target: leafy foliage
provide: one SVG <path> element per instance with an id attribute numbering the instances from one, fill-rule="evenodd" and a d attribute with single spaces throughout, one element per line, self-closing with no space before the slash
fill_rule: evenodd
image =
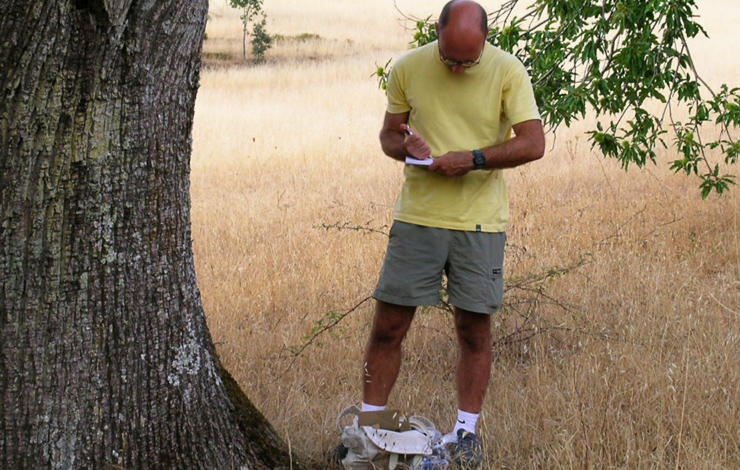
<path id="1" fill-rule="evenodd" d="M 254 25 L 251 42 L 253 55 L 260 61 L 264 60 L 264 56 L 267 50 L 271 47 L 272 37 L 267 32 L 265 28 L 266 24 L 266 17 L 263 12 L 261 17 L 261 21 L 255 23 Z"/>
<path id="2" fill-rule="evenodd" d="M 632 163 L 642 168 L 648 161 L 655 163 L 657 145 L 667 148 L 668 129 L 672 130 L 672 142 L 680 156 L 669 165 L 674 171 L 699 176 L 702 198 L 714 192 L 721 194 L 735 183 L 735 175 L 726 173 L 729 166 L 737 164 L 740 144 L 732 135 L 740 124 L 740 89 L 723 85 L 717 93 L 697 73 L 687 40 L 707 33 L 695 20 L 696 0 L 537 0 L 519 17 L 513 12 L 520 0 L 506 0 L 497 11 L 489 13 L 489 42 L 517 56 L 529 70 L 540 111 L 546 126 L 552 130 L 592 115 L 596 117 L 596 128 L 587 132 L 592 143 L 606 156 L 618 159 L 626 170 Z M 417 20 L 412 46 L 420 46 L 437 39 L 433 25 L 429 18 Z M 381 88 L 385 87 L 390 70 L 388 64 L 376 70 Z M 724 157 L 723 161 L 715 162 L 708 151 L 717 149 Z M 686 117 L 678 120 L 676 108 L 684 109 Z M 719 135 L 706 137 L 710 131 Z"/>
<path id="3" fill-rule="evenodd" d="M 272 38 L 267 32 L 265 28 L 266 24 L 266 15 L 263 9 L 263 0 L 229 0 L 230 7 L 243 9 L 240 17 L 243 27 L 243 57 L 246 61 L 246 49 L 247 37 L 249 34 L 249 25 L 252 24 L 252 37 L 251 41 L 252 48 L 252 52 L 257 61 L 262 61 L 266 52 L 271 46 Z M 259 16 L 260 20 L 256 20 Z"/>

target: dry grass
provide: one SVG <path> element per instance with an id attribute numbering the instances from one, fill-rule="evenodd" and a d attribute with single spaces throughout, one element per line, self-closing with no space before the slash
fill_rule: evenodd
<path id="1" fill-rule="evenodd" d="M 740 468 L 738 389 L 740 382 L 740 188 L 721 198 L 700 199 L 696 180 L 669 173 L 663 166 L 625 172 L 592 152 L 583 137 L 584 123 L 559 132 L 542 161 L 508 172 L 512 206 L 507 273 L 510 280 L 586 259 L 589 263 L 541 284 L 562 306 L 544 301 L 530 306 L 528 320 L 513 308 L 497 317 L 495 337 L 503 338 L 521 328 L 540 327 L 531 339 L 515 334 L 512 342 L 496 344 L 492 383 L 479 427 L 487 448 L 487 468 Z M 312 2 L 268 0 L 268 31 L 288 37 L 308 33 L 320 38 L 282 40 L 259 67 L 242 63 L 238 13 L 213 0 L 205 52 L 224 56 L 232 66 L 205 69 L 196 110 L 192 172 L 193 228 L 197 269 L 209 325 L 223 361 L 248 394 L 297 452 L 318 458 L 338 440 L 333 421 L 340 407 L 360 401 L 360 364 L 373 306 L 367 301 L 295 360 L 289 352 L 331 311 L 345 312 L 372 292 L 385 249 L 384 234 L 321 228 L 338 222 L 382 229 L 391 223 L 391 206 L 402 181 L 401 166 L 382 155 L 377 140 L 385 99 L 370 76 L 374 65 L 398 54 L 410 38 L 390 0 L 363 3 L 341 0 Z M 456 409 L 453 382 L 456 351 L 450 316 L 434 310 L 418 314 L 407 342 L 405 362 L 390 405 L 429 416 L 444 429 L 451 424 Z M 712 82 L 737 83 L 738 66 L 730 52 L 739 46 L 740 5 L 730 0 L 700 3 L 712 41 L 696 42 L 697 60 Z M 399 1 L 400 8 L 418 15 L 436 14 L 443 1 Z M 509 301 L 533 295 L 512 288 Z"/>

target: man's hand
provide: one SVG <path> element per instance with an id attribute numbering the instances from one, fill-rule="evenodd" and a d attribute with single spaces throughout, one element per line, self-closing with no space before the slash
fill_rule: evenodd
<path id="1" fill-rule="evenodd" d="M 515 136 L 507 141 L 497 145 L 483 148 L 486 159 L 484 169 L 492 170 L 515 167 L 539 159 L 544 155 L 545 141 L 541 120 L 527 120 L 512 126 Z M 437 172 L 450 177 L 462 176 L 474 169 L 473 156 L 471 151 L 454 151 L 435 159 L 429 170 Z"/>
<path id="2" fill-rule="evenodd" d="M 406 123 L 403 123 L 399 126 L 404 135 L 404 147 L 406 148 L 408 155 L 421 160 L 425 159 L 431 156 L 431 149 L 423 137 L 409 127 Z"/>
<path id="3" fill-rule="evenodd" d="M 450 177 L 462 176 L 474 169 L 472 152 L 450 152 L 440 157 L 436 158 L 428 170 L 443 174 Z"/>

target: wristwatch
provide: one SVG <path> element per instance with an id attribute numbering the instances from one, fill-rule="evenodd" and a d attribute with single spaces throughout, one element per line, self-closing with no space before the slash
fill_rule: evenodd
<path id="1" fill-rule="evenodd" d="M 474 168 L 475 170 L 484 169 L 486 161 L 485 157 L 483 153 L 480 149 L 477 149 L 472 151 Z"/>

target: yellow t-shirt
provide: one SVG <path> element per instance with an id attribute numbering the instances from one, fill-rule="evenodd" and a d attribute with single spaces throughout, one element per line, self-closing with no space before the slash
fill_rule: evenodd
<path id="1" fill-rule="evenodd" d="M 391 72 L 387 89 L 388 101 L 387 112 L 394 114 L 409 112 L 408 124 L 428 141 L 434 157 L 441 156 L 450 151 L 468 151 L 502 143 L 510 138 L 512 125 L 529 120 L 540 119 L 530 80 L 524 66 L 514 56 L 486 43 L 480 63 L 459 74 L 452 73 L 439 59 L 437 41 L 405 53 L 398 59 Z M 501 170 L 477 170 L 460 177 L 447 177 L 416 166 L 406 165 L 404 185 L 395 205 L 395 219 L 413 224 L 458 230 L 492 232 L 505 231 L 509 216 L 508 194 Z"/>

